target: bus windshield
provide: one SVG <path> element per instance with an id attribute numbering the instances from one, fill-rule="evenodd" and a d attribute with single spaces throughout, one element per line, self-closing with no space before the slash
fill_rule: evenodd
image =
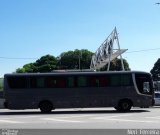
<path id="1" fill-rule="evenodd" d="M 135 75 L 137 87 L 140 93 L 150 95 L 152 95 L 152 84 L 150 75 L 144 74 L 146 75 L 142 74 L 137 74 Z"/>

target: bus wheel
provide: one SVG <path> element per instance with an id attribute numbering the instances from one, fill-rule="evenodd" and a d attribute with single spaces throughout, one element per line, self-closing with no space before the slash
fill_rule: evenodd
<path id="1" fill-rule="evenodd" d="M 43 101 L 39 103 L 39 107 L 42 113 L 50 113 L 51 112 L 53 108 L 53 104 L 49 101 Z"/>
<path id="2" fill-rule="evenodd" d="M 126 99 L 125 100 L 121 100 L 118 105 L 118 107 L 116 107 L 117 110 L 121 112 L 125 112 L 130 111 L 130 110 L 132 106 L 132 102 L 130 100 Z"/>

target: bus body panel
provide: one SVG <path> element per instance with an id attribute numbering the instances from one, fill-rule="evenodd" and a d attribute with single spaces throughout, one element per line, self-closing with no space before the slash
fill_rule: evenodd
<path id="1" fill-rule="evenodd" d="M 151 94 L 141 94 L 137 93 L 137 89 L 138 89 L 134 81 L 135 81 L 135 72 L 113 72 L 109 73 L 107 72 L 101 73 L 97 72 L 99 73 L 75 73 L 53 74 L 55 73 L 47 74 L 18 74 L 14 75 L 14 74 L 5 75 L 4 80 L 4 94 L 7 105 L 7 108 L 12 109 L 35 109 L 39 108 L 39 103 L 42 101 L 49 101 L 53 104 L 54 108 L 80 108 L 101 107 L 116 107 L 121 99 L 128 99 L 132 101 L 134 107 L 147 107 L 152 106 L 153 95 Z M 127 75 L 131 75 L 132 82 L 130 86 L 113 86 L 97 87 L 90 86 L 84 87 L 62 88 L 31 88 L 31 84 L 27 84 L 27 88 L 23 89 L 23 88 L 14 89 L 10 88 L 7 78 L 14 76 L 17 77 L 21 76 L 22 77 L 29 77 L 27 78 L 34 77 L 63 77 L 74 76 L 77 80 L 77 77 L 82 76 L 93 77 L 91 76 L 98 75 L 105 76 L 110 75 L 108 76 L 118 75 L 124 74 Z M 31 81 L 31 79 L 28 80 Z"/>

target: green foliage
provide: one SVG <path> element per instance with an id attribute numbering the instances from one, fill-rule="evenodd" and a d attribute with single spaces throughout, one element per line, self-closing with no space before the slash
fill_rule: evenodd
<path id="1" fill-rule="evenodd" d="M 18 68 L 17 70 L 16 68 L 16 73 L 25 73 L 25 71 L 26 73 L 25 68 Z"/>
<path id="2" fill-rule="evenodd" d="M 21 68 L 19 68 L 15 71 L 18 73 L 29 73 L 36 72 L 36 68 L 35 63 L 28 63 L 30 64 L 26 64 Z"/>
<path id="3" fill-rule="evenodd" d="M 15 71 L 18 73 L 24 73 L 41 72 L 50 72 L 57 69 L 88 69 L 90 68 L 90 64 L 93 53 L 85 49 L 79 50 L 77 49 L 73 51 L 63 52 L 59 57 L 55 58 L 55 57 L 51 55 L 47 55 L 43 56 L 39 59 L 33 63 L 29 63 L 24 65 L 22 68 L 19 68 Z M 120 59 L 116 59 L 111 62 L 110 70 L 115 70 L 113 71 L 121 70 L 121 63 Z M 130 70 L 129 65 L 125 59 L 122 60 L 124 60 L 124 64 L 125 70 Z M 107 70 L 107 64 L 105 67 L 100 70 Z"/>
<path id="4" fill-rule="evenodd" d="M 51 72 L 53 70 L 57 69 L 56 67 L 57 63 L 57 59 L 53 56 L 49 55 L 45 55 L 47 56 L 44 56 L 37 60 L 36 62 L 27 64 L 22 67 L 23 68 L 19 68 L 15 71 L 18 73 L 26 73 L 41 72 Z"/>
<path id="5" fill-rule="evenodd" d="M 57 65 L 56 67 L 57 63 L 57 59 L 55 57 L 50 55 L 45 55 L 47 56 L 44 56 L 39 59 L 34 63 L 36 73 L 37 72 L 50 72 L 56 69 L 57 69 Z"/>
<path id="6" fill-rule="evenodd" d="M 121 71 L 122 70 L 121 59 L 116 58 L 117 59 L 113 59 L 115 60 L 111 61 L 110 65 L 110 69 L 108 70 L 113 71 Z M 123 60 L 124 68 L 126 71 L 130 70 L 128 62 L 124 59 Z M 105 67 L 100 70 L 102 71 L 106 71 L 108 66 L 108 64 L 105 66 L 103 66 Z"/>
<path id="7" fill-rule="evenodd" d="M 154 81 L 160 81 L 160 58 L 159 58 L 154 65 L 154 66 L 150 72 L 151 72 L 152 76 Z"/>
<path id="8" fill-rule="evenodd" d="M 59 69 L 89 69 L 90 67 L 91 58 L 93 54 L 93 53 L 85 49 L 80 50 L 76 49 L 77 50 L 65 52 L 60 55 L 60 57 L 58 65 Z"/>
<path id="9" fill-rule="evenodd" d="M 0 92 L 3 88 L 3 78 L 0 78 Z"/>

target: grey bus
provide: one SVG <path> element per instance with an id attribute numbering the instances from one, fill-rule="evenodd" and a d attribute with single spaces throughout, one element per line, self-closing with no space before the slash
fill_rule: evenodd
<path id="1" fill-rule="evenodd" d="M 145 72 L 135 71 L 112 71 L 107 72 L 70 72 L 48 73 L 31 73 L 5 74 L 4 79 L 4 89 L 5 107 L 9 109 L 40 109 L 44 113 L 50 112 L 54 109 L 63 108 L 80 108 L 103 107 L 113 107 L 119 111 L 130 111 L 131 107 L 148 107 L 153 105 L 153 101 L 154 95 L 152 79 L 150 74 Z"/>

